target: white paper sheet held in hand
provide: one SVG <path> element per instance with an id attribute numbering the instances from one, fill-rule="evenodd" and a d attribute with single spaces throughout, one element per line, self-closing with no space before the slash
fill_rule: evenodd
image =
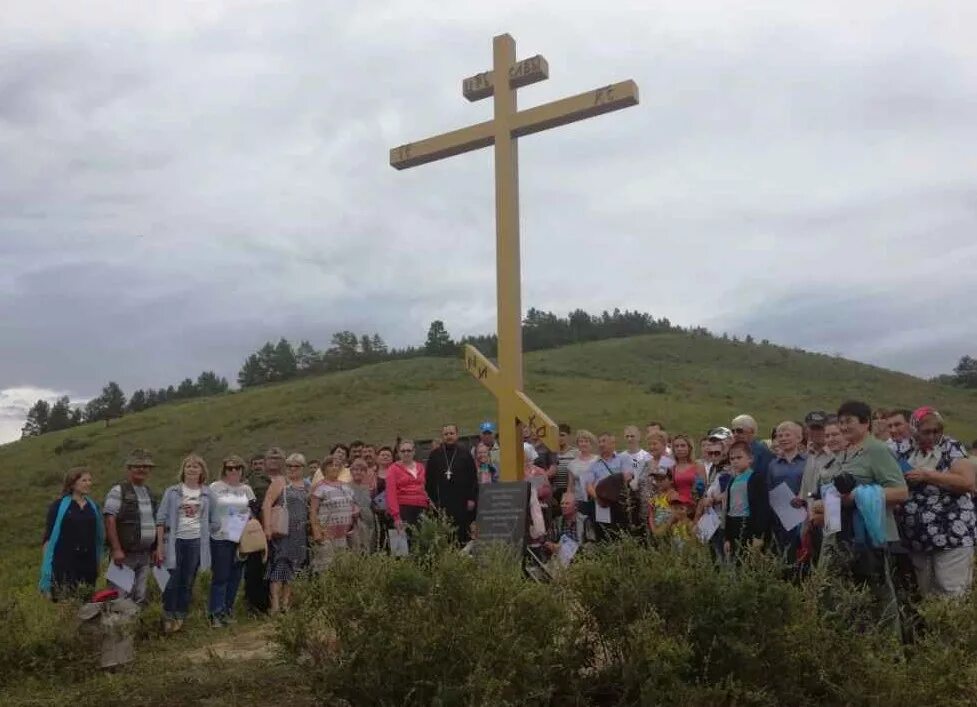
<path id="1" fill-rule="evenodd" d="M 718 515 L 714 509 L 709 508 L 700 518 L 696 526 L 696 531 L 699 538 L 703 543 L 708 543 L 719 528 L 720 526 L 720 520 Z"/>
<path id="2" fill-rule="evenodd" d="M 407 556 L 409 553 L 409 543 L 406 532 L 393 529 L 389 529 L 388 534 L 389 548 L 391 556 L 398 557 Z"/>
<path id="3" fill-rule="evenodd" d="M 105 578 L 116 587 L 126 593 L 131 593 L 135 582 L 135 573 L 133 569 L 127 566 L 119 566 L 113 561 L 109 563 Z"/>
<path id="4" fill-rule="evenodd" d="M 595 501 L 595 522 L 608 524 L 612 522 L 610 506 L 600 506 L 600 504 Z"/>
<path id="5" fill-rule="evenodd" d="M 823 532 L 825 536 L 829 536 L 842 530 L 841 501 L 841 496 L 833 484 L 827 484 L 821 487 L 821 494 L 824 505 L 825 524 Z"/>
<path id="6" fill-rule="evenodd" d="M 154 565 L 152 571 L 154 577 L 161 592 L 164 592 L 170 578 L 170 572 L 165 568 Z"/>
<path id="7" fill-rule="evenodd" d="M 777 515 L 785 530 L 789 531 L 807 519 L 807 507 L 795 508 L 790 503 L 795 498 L 795 494 L 786 483 L 782 483 L 770 491 L 769 498 L 771 506 Z"/>
<path id="8" fill-rule="evenodd" d="M 224 530 L 227 540 L 235 543 L 239 542 L 249 518 L 248 514 L 244 513 L 233 513 L 228 515 L 224 519 Z"/>
<path id="9" fill-rule="evenodd" d="M 575 540 L 567 535 L 562 535 L 560 539 L 558 558 L 563 567 L 568 567 L 572 561 L 579 548 L 579 543 Z"/>

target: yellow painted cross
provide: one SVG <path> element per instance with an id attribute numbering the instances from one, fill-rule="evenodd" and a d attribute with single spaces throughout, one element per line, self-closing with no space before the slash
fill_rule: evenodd
<path id="1" fill-rule="evenodd" d="M 498 368 L 469 344 L 464 355 L 467 370 L 497 398 L 500 439 L 501 477 L 506 480 L 521 479 L 523 466 L 521 424 L 533 428 L 549 449 L 557 450 L 558 434 L 556 426 L 523 392 L 517 138 L 638 104 L 638 88 L 634 81 L 627 80 L 522 111 L 517 110 L 516 89 L 548 78 L 548 63 L 538 55 L 517 63 L 514 38 L 504 33 L 493 39 L 493 69 L 463 80 L 463 94 L 470 102 L 493 96 L 494 115 L 492 120 L 391 149 L 390 164 L 397 169 L 405 169 L 493 145 L 495 161 L 498 351 Z"/>

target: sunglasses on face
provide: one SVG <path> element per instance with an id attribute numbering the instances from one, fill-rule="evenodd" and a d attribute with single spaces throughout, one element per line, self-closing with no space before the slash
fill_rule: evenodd
<path id="1" fill-rule="evenodd" d="M 404 448 L 399 450 L 401 454 L 409 453 L 413 453 L 415 449 L 409 448 Z"/>
<path id="2" fill-rule="evenodd" d="M 722 455 L 722 451 L 710 451 L 706 454 L 711 457 L 713 456 L 717 457 Z"/>
<path id="3" fill-rule="evenodd" d="M 288 468 L 302 468 L 303 464 L 292 463 L 290 464 L 286 464 L 287 469 Z"/>
<path id="4" fill-rule="evenodd" d="M 244 467 L 243 465 L 229 465 L 224 467 L 225 472 L 226 471 L 243 471 Z"/>
<path id="5" fill-rule="evenodd" d="M 735 428 L 731 431 L 736 434 L 745 434 L 750 432 L 751 430 L 743 428 Z"/>

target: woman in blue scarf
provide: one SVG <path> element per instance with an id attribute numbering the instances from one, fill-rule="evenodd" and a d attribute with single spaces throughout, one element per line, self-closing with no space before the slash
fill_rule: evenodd
<path id="1" fill-rule="evenodd" d="M 95 586 L 101 554 L 104 543 L 104 527 L 100 509 L 88 496 L 92 486 L 92 474 L 86 467 L 76 467 L 68 471 L 65 477 L 61 498 L 53 502 L 48 509 L 43 549 L 43 557 L 39 587 L 42 593 L 57 600 L 58 596 L 71 595 L 80 585 Z"/>

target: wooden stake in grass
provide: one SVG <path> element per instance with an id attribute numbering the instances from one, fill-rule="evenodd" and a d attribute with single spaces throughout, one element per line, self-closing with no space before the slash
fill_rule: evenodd
<path id="1" fill-rule="evenodd" d="M 500 439 L 501 477 L 506 480 L 521 480 L 523 467 L 522 424 L 531 427 L 550 450 L 558 449 L 558 431 L 554 422 L 525 395 L 523 388 L 517 138 L 638 104 L 638 90 L 634 81 L 627 80 L 523 111 L 517 111 L 516 89 L 548 78 L 548 63 L 538 55 L 517 63 L 514 38 L 505 33 L 493 39 L 493 69 L 463 80 L 463 94 L 470 102 L 493 96 L 494 119 L 444 134 L 394 148 L 390 152 L 390 165 L 399 170 L 417 166 L 494 145 L 495 167 L 498 367 L 494 365 L 472 346 L 467 346 L 464 355 L 467 370 L 497 398 Z"/>

